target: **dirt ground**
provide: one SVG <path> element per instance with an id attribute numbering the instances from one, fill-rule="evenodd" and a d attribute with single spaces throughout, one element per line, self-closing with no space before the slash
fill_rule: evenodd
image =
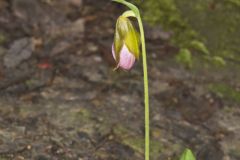
<path id="1" fill-rule="evenodd" d="M 113 72 L 114 62 L 111 56 L 111 48 L 114 31 L 115 20 L 124 8 L 105 0 L 40 0 L 36 1 L 28 0 L 0 0 L 0 160 L 14 159 L 19 160 L 144 160 L 144 123 L 142 69 L 140 60 L 129 73 L 121 70 Z M 196 68 L 189 70 L 173 61 L 178 49 L 171 45 L 166 37 L 167 33 L 156 27 L 151 27 L 146 24 L 146 30 L 149 70 L 151 121 L 151 160 L 177 160 L 185 147 L 190 147 L 196 155 L 198 160 L 240 160 L 240 84 L 239 68 L 231 66 L 219 69 L 196 63 Z M 231 86 L 232 90 L 226 89 L 226 85 Z"/>

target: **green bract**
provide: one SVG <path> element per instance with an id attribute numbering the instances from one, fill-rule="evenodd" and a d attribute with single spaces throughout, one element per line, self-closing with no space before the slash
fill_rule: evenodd
<path id="1" fill-rule="evenodd" d="M 196 160 L 196 159 L 191 150 L 189 149 L 185 149 L 185 150 L 182 155 L 180 159 L 181 160 Z"/>
<path id="2" fill-rule="evenodd" d="M 116 24 L 116 28 L 114 38 L 114 50 L 116 55 L 116 61 L 119 62 L 120 54 L 123 45 L 126 45 L 128 49 L 135 57 L 137 60 L 139 57 L 140 52 L 139 50 L 140 42 L 139 38 L 139 34 L 135 29 L 131 22 L 127 17 L 123 15 L 119 17 Z"/>

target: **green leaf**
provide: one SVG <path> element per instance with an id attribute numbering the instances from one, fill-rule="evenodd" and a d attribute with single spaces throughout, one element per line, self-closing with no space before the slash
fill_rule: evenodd
<path id="1" fill-rule="evenodd" d="M 225 66 L 226 65 L 226 61 L 221 57 L 217 56 L 214 56 L 212 59 L 214 64 L 220 66 Z"/>
<path id="2" fill-rule="evenodd" d="M 190 51 L 188 49 L 184 48 L 183 49 L 182 48 L 176 57 L 176 60 L 180 63 L 182 63 L 188 67 L 189 68 L 193 67 L 192 66 L 192 55 Z"/>
<path id="3" fill-rule="evenodd" d="M 112 1 L 123 4 L 124 5 L 128 7 L 134 12 L 136 16 L 139 16 L 140 14 L 138 8 L 134 5 L 124 0 L 112 0 Z"/>
<path id="4" fill-rule="evenodd" d="M 190 46 L 195 49 L 207 55 L 209 55 L 209 51 L 205 45 L 205 44 L 199 41 L 195 40 L 193 40 L 192 42 L 191 40 Z"/>
<path id="5" fill-rule="evenodd" d="M 180 160 L 196 160 L 196 159 L 191 150 L 189 149 L 185 149 L 185 150 L 181 156 Z"/>

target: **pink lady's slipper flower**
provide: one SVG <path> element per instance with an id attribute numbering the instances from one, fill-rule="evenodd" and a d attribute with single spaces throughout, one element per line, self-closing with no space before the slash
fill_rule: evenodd
<path id="1" fill-rule="evenodd" d="M 115 68 L 119 68 L 119 67 L 126 70 L 130 70 L 133 66 L 135 62 L 135 60 L 139 58 L 139 46 L 140 44 L 139 39 L 139 35 L 135 29 L 131 22 L 128 18 L 124 16 L 120 16 L 117 21 L 116 26 L 116 28 L 114 38 L 114 42 L 112 46 L 112 53 L 115 60 L 117 64 L 117 67 Z"/>

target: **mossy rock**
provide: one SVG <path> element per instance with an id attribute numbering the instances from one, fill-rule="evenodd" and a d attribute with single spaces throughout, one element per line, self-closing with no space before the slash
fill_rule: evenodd
<path id="1" fill-rule="evenodd" d="M 119 125 L 114 128 L 114 133 L 121 139 L 121 143 L 130 147 L 134 150 L 137 154 L 144 155 L 145 149 L 144 147 L 145 141 L 144 137 L 139 136 L 134 134 L 134 133 L 130 131 L 126 128 L 120 125 Z M 161 141 L 157 141 L 151 140 L 150 143 L 150 155 L 151 159 L 157 159 L 161 153 L 162 151 L 163 153 L 163 148 L 160 142 Z"/>
<path id="2" fill-rule="evenodd" d="M 124 139 L 123 142 L 126 146 L 127 145 L 133 149 L 137 152 L 141 154 L 144 154 L 144 138 L 142 137 L 129 137 L 131 138 Z M 158 158 L 161 153 L 163 149 L 160 142 L 154 141 L 150 141 L 150 147 L 151 145 L 150 152 L 150 156 L 153 160 L 154 159 Z"/>
<path id="3" fill-rule="evenodd" d="M 220 56 L 227 60 L 232 59 L 236 60 L 240 62 L 240 46 L 239 48 L 240 40 L 240 32 L 239 28 L 240 24 L 240 0 L 194 0 L 196 1 L 188 0 L 157 0 L 149 0 L 141 2 L 145 20 L 153 24 L 161 24 L 166 31 L 173 31 L 172 43 L 176 45 L 181 48 L 186 48 L 190 49 L 193 48 L 205 54 L 209 52 L 213 56 Z"/>
<path id="4" fill-rule="evenodd" d="M 218 84 L 210 84 L 209 87 L 210 91 L 211 91 L 218 95 L 219 96 L 228 100 L 230 100 L 240 104 L 240 91 L 238 91 L 232 87 L 226 84 L 222 83 Z"/>

